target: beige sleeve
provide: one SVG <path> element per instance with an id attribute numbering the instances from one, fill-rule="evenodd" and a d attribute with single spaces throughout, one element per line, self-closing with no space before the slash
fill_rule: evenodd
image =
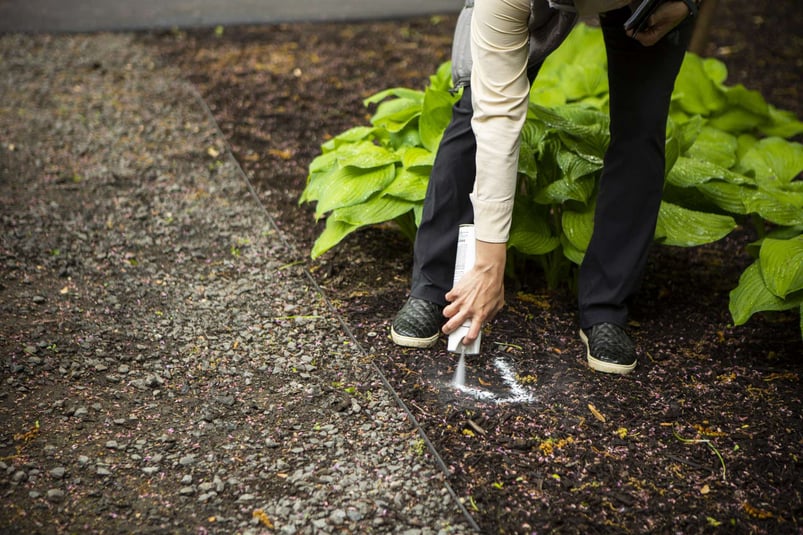
<path id="1" fill-rule="evenodd" d="M 471 50 L 473 62 L 471 79 L 473 114 L 472 125 L 477 141 L 475 185 L 471 195 L 474 211 L 476 238 L 482 241 L 497 243 L 508 242 L 517 177 L 520 133 L 526 118 L 530 86 L 527 77 L 529 0 L 478 0 L 475 5 L 471 28 Z"/>

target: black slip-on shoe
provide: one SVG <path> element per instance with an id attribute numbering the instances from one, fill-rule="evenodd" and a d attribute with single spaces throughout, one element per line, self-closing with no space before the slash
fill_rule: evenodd
<path id="1" fill-rule="evenodd" d="M 622 328 L 612 323 L 600 323 L 591 327 L 588 333 L 580 329 L 580 337 L 586 346 L 588 363 L 591 368 L 604 373 L 629 374 L 636 366 L 637 360 L 634 344 Z"/>
<path id="2" fill-rule="evenodd" d="M 401 346 L 420 348 L 430 348 L 437 342 L 441 328 L 445 321 L 443 314 L 443 306 L 418 298 L 410 297 L 394 318 L 391 328 L 391 337 L 394 343 Z"/>

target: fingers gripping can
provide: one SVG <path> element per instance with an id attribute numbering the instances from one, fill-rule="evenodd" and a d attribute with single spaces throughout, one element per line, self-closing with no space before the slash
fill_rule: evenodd
<path id="1" fill-rule="evenodd" d="M 459 227 L 453 284 L 453 286 L 457 284 L 461 277 L 473 267 L 475 262 L 476 248 L 474 225 L 466 224 Z M 449 335 L 447 349 L 452 352 L 472 355 L 480 353 L 481 331 L 476 340 L 466 347 L 461 340 L 467 335 L 471 324 L 471 320 L 466 320 L 463 324 Z"/>

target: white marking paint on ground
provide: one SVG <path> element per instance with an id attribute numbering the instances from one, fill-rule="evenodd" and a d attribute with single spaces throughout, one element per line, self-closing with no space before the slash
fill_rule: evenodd
<path id="1" fill-rule="evenodd" d="M 453 382 L 452 386 L 458 390 L 478 400 L 494 402 L 498 404 L 517 403 L 530 403 L 534 401 L 534 396 L 522 385 L 517 381 L 515 372 L 512 367 L 501 357 L 497 357 L 494 362 L 495 367 L 499 371 L 503 381 L 510 388 L 510 395 L 506 397 L 502 397 L 490 391 L 479 388 L 468 386 L 463 383 Z"/>

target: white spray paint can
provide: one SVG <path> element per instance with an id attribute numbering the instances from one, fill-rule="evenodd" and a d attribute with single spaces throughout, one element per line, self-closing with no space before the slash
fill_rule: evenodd
<path id="1" fill-rule="evenodd" d="M 473 267 L 475 262 L 476 246 L 474 225 L 466 224 L 459 227 L 453 286 L 457 284 L 461 277 Z M 462 343 L 462 339 L 467 335 L 471 324 L 471 320 L 466 320 L 463 324 L 450 334 L 448 338 L 448 351 L 458 353 L 471 355 L 480 354 L 481 332 L 471 345 L 466 346 Z"/>

